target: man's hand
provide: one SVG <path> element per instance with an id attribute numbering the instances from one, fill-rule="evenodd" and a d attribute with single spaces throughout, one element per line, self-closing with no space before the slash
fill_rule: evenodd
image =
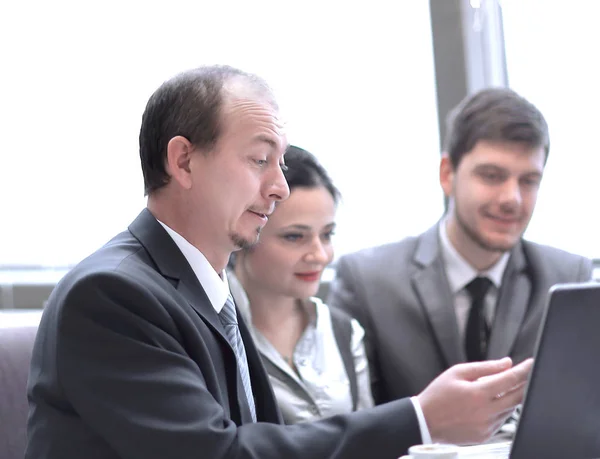
<path id="1" fill-rule="evenodd" d="M 490 438 L 497 430 L 518 404 L 522 402 L 526 382 L 534 360 L 529 359 L 514 367 L 510 358 L 505 358 L 500 360 L 459 364 L 450 368 L 433 381 L 417 398 L 422 408 L 428 428 L 434 442 L 441 442 L 459 444 L 480 443 Z"/>

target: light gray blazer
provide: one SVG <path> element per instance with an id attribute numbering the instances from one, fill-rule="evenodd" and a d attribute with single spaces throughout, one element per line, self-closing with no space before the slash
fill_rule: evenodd
<path id="1" fill-rule="evenodd" d="M 453 300 L 440 253 L 438 224 L 419 236 L 365 250 L 341 257 L 337 263 L 336 276 L 329 291 L 328 304 L 345 310 L 359 320 L 366 332 L 366 347 L 370 365 L 373 396 L 377 404 L 419 393 L 437 376 L 452 365 L 467 361 L 459 335 Z M 589 259 L 549 247 L 522 240 L 511 252 L 501 286 L 489 343 L 488 358 L 492 359 L 510 356 L 517 363 L 532 355 L 550 287 L 558 283 L 585 281 L 591 279 L 592 265 Z"/>

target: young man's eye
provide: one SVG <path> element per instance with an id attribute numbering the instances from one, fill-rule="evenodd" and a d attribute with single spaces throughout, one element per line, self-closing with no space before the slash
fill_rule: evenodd
<path id="1" fill-rule="evenodd" d="M 499 174 L 495 173 L 483 173 L 481 174 L 484 180 L 491 183 L 497 183 L 502 181 L 503 180 L 503 176 Z"/>
<path id="2" fill-rule="evenodd" d="M 268 161 L 265 159 L 255 159 L 256 164 L 260 166 L 263 166 L 268 164 Z"/>
<path id="3" fill-rule="evenodd" d="M 527 178 L 522 180 L 522 184 L 523 184 L 529 187 L 536 187 L 540 185 L 540 180 L 536 178 Z"/>

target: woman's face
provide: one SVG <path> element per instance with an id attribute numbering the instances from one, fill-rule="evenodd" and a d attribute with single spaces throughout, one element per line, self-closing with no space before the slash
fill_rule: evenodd
<path id="1" fill-rule="evenodd" d="M 324 269 L 333 259 L 333 249 L 331 241 L 335 225 L 336 204 L 332 196 L 324 186 L 312 188 L 294 188 L 287 200 L 279 203 L 261 233 L 259 241 L 253 248 L 238 259 L 244 272 L 245 286 L 249 291 L 256 289 L 291 297 L 303 299 L 315 295 L 318 289 L 321 276 Z"/>

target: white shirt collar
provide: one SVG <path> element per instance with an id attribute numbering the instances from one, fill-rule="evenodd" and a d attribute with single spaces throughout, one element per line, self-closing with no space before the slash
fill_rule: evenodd
<path id="1" fill-rule="evenodd" d="M 439 236 L 442 254 L 447 277 L 453 294 L 455 294 L 461 290 L 472 280 L 478 276 L 487 276 L 498 290 L 501 285 L 502 279 L 510 254 L 506 251 L 497 262 L 487 270 L 483 272 L 479 272 L 470 265 L 457 251 L 450 241 L 447 232 L 447 219 L 443 219 L 439 225 Z"/>
<path id="2" fill-rule="evenodd" d="M 164 223 L 157 219 L 157 220 L 169 234 L 188 262 L 205 292 L 216 312 L 220 313 L 224 305 L 229 294 L 229 286 L 225 269 L 219 275 L 200 251 L 179 234 Z"/>

